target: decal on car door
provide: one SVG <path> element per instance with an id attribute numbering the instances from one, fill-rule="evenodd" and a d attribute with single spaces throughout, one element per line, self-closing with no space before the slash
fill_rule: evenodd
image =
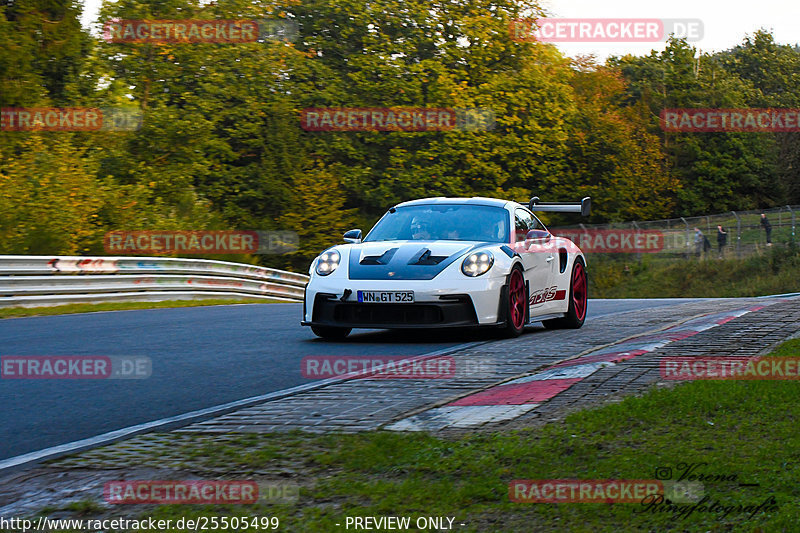
<path id="1" fill-rule="evenodd" d="M 539 304 L 547 301 L 558 300 L 564 300 L 566 297 L 566 290 L 558 290 L 556 285 L 551 287 L 534 292 L 530 296 L 529 304 L 532 305 Z"/>

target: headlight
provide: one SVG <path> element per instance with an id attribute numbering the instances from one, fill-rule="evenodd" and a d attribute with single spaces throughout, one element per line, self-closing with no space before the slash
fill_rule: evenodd
<path id="1" fill-rule="evenodd" d="M 462 273 L 468 276 L 473 277 L 479 276 L 487 272 L 493 266 L 493 256 L 488 250 L 469 254 L 464 260 L 461 267 Z"/>
<path id="2" fill-rule="evenodd" d="M 330 275 L 339 266 L 340 258 L 340 254 L 335 250 L 331 250 L 326 252 L 325 252 L 319 256 L 316 267 L 316 273 L 322 276 Z"/>

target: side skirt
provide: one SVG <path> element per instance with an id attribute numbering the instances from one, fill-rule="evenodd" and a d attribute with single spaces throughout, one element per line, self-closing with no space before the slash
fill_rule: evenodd
<path id="1" fill-rule="evenodd" d="M 535 323 L 540 321 L 553 319 L 558 318 L 563 318 L 567 313 L 551 313 L 553 314 L 548 314 L 535 316 L 531 316 L 530 319 L 529 324 Z"/>

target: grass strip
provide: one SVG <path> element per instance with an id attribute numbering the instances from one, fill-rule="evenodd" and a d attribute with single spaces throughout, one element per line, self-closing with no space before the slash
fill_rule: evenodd
<path id="1" fill-rule="evenodd" d="M 266 299 L 262 300 L 244 299 L 210 299 L 206 300 L 176 300 L 153 302 L 108 302 L 93 304 L 89 303 L 71 304 L 37 307 L 0 307 L 0 318 L 11 318 L 37 316 L 44 316 L 109 311 L 190 307 L 221 305 L 278 303 L 292 303 L 278 300 Z"/>

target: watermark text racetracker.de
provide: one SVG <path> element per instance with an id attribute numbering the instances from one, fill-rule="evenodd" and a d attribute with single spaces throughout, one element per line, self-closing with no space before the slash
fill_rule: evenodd
<path id="1" fill-rule="evenodd" d="M 659 363 L 661 378 L 669 380 L 800 380 L 800 357 L 729 356 L 723 357 L 706 356 L 698 357 L 664 357 Z"/>
<path id="2" fill-rule="evenodd" d="M 0 378 L 5 379 L 142 379 L 149 378 L 152 373 L 152 360 L 148 357 L 140 356 L 4 356 L 0 357 Z"/>
<path id="3" fill-rule="evenodd" d="M 307 356 L 301 360 L 301 375 L 307 379 L 350 378 L 381 379 L 434 379 L 479 378 L 494 376 L 497 370 L 497 364 L 494 358 L 470 355 L 464 355 L 457 358 L 441 355 L 443 356 Z"/>
<path id="4" fill-rule="evenodd" d="M 251 480 L 118 480 L 105 483 L 102 495 L 107 504 L 251 504 L 261 501 L 275 503 L 293 503 L 299 499 L 299 485 L 291 482 L 258 482 Z"/>
<path id="5" fill-rule="evenodd" d="M 608 229 L 586 228 L 588 229 L 552 229 L 553 235 L 568 239 L 577 246 L 585 253 L 656 253 L 664 249 L 665 239 L 663 232 L 656 230 Z"/>
<path id="6" fill-rule="evenodd" d="M 576 42 L 664 42 L 672 35 L 678 38 L 683 38 L 690 42 L 702 40 L 704 27 L 702 20 L 689 18 L 685 19 L 589 18 L 540 18 L 538 19 L 518 19 L 510 21 L 509 32 L 512 39 L 521 42 L 531 42 L 536 41 L 553 43 Z"/>
<path id="7" fill-rule="evenodd" d="M 660 111 L 660 124 L 663 131 L 670 132 L 800 132 L 800 109 L 795 108 L 670 108 Z"/>
<path id="8" fill-rule="evenodd" d="M 660 480 L 646 479 L 636 479 L 632 480 L 622 479 L 583 480 L 569 479 L 543 479 L 541 480 L 514 480 L 509 483 L 509 501 L 523 503 L 639 503 L 649 495 L 664 494 L 664 485 Z"/>
<path id="9" fill-rule="evenodd" d="M 456 360 L 451 356 L 422 357 L 394 356 L 307 356 L 301 360 L 301 374 L 304 378 L 315 379 L 323 379 L 340 377 L 374 379 L 451 379 L 456 377 Z"/>
<path id="10" fill-rule="evenodd" d="M 254 231 L 224 230 L 171 231 L 145 230 L 126 231 L 118 230 L 109 232 L 104 237 L 104 249 L 109 254 L 140 255 L 154 255 L 175 253 L 182 254 L 285 254 L 297 251 L 299 246 L 299 235 L 292 231 Z"/>
<path id="11" fill-rule="evenodd" d="M 771 496 L 756 504 L 724 504 L 703 494 L 703 486 L 696 479 L 710 480 L 718 477 L 693 474 L 684 471 L 678 481 L 672 480 L 672 471 L 668 468 L 658 467 L 657 472 L 658 479 L 617 480 L 613 479 L 589 480 L 563 479 L 514 480 L 509 483 L 509 498 L 511 502 L 526 503 L 632 503 L 641 505 L 633 512 L 654 514 L 661 513 L 669 514 L 676 518 L 687 518 L 696 512 L 714 514 L 723 519 L 733 513 L 739 514 L 746 513 L 750 519 L 760 512 L 769 513 L 778 510 L 777 500 Z"/>
<path id="12" fill-rule="evenodd" d="M 105 132 L 126 131 L 133 131 L 141 128 L 144 116 L 139 108 L 129 107 L 111 107 L 97 108 L 73 107 L 0 108 L 0 131 L 9 132 L 32 131 L 101 131 Z"/>
<path id="13" fill-rule="evenodd" d="M 489 108 L 443 108 L 421 107 L 390 107 L 382 108 L 352 107 L 304 108 L 301 113 L 301 128 L 307 131 L 382 132 L 482 131 L 489 131 L 495 128 L 495 113 Z"/>
<path id="14" fill-rule="evenodd" d="M 105 22 L 102 37 L 106 42 L 119 43 L 171 43 L 175 44 L 190 43 L 250 43 L 268 40 L 277 40 L 294 41 L 298 34 L 298 25 L 295 21 L 286 19 L 237 20 L 205 20 L 187 19 L 165 20 L 113 19 Z"/>

